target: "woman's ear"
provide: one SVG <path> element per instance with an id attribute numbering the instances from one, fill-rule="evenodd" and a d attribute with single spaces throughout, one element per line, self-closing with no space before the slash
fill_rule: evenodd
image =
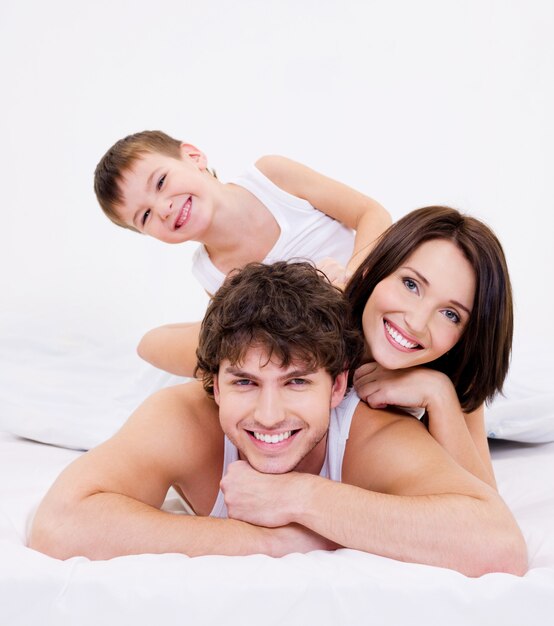
<path id="1" fill-rule="evenodd" d="M 205 154 L 197 148 L 191 144 L 183 143 L 180 146 L 181 156 L 190 158 L 196 163 L 200 170 L 205 170 L 207 167 L 207 158 Z"/>

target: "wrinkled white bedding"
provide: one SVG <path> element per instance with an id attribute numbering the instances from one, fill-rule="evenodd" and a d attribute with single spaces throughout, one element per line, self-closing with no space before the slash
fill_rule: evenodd
<path id="1" fill-rule="evenodd" d="M 499 573 L 472 580 L 450 570 L 399 562 L 350 550 L 293 554 L 277 560 L 265 556 L 188 558 L 182 555 L 142 555 L 95 563 L 80 557 L 61 562 L 25 548 L 25 532 L 34 509 L 55 477 L 79 452 L 20 439 L 5 433 L 0 436 L 0 622 L 7 625 L 118 624 L 265 624 L 269 625 L 344 624 L 468 624 L 537 625 L 551 622 L 554 611 L 554 442 L 536 445 L 493 441 L 493 458 L 500 491 L 515 514 L 527 540 L 531 567 L 524 578 Z"/>

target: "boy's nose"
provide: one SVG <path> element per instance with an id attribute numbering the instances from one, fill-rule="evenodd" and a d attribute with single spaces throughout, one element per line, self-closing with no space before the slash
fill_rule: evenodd
<path id="1" fill-rule="evenodd" d="M 166 220 L 172 213 L 172 203 L 168 203 L 167 201 L 165 202 L 159 202 L 156 208 L 159 216 L 162 220 Z"/>

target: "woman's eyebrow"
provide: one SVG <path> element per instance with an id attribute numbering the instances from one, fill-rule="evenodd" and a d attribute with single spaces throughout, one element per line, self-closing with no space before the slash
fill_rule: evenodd
<path id="1" fill-rule="evenodd" d="M 425 286 L 429 286 L 429 281 L 419 272 L 415 268 L 408 266 L 403 267 L 417 275 L 420 280 Z M 449 302 L 453 305 L 460 308 L 467 313 L 468 317 L 471 315 L 471 311 L 463 304 L 456 300 L 450 300 Z"/>

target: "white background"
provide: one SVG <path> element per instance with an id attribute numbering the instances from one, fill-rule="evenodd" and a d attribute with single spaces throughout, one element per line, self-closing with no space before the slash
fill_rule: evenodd
<path id="1" fill-rule="evenodd" d="M 554 203 L 554 3 L 550 0 L 245 0 L 194 2 L 186 0 L 49 0 L 2 0 L 0 7 L 0 168 L 2 224 L 0 230 L 1 324 L 47 334 L 54 328 L 85 328 L 97 335 L 138 337 L 149 327 L 166 322 L 200 318 L 207 300 L 189 272 L 194 243 L 173 247 L 112 226 L 97 207 L 92 189 L 93 168 L 108 147 L 124 135 L 144 129 L 160 129 L 202 148 L 224 181 L 263 154 L 280 152 L 378 198 L 396 218 L 414 208 L 430 203 L 448 203 L 487 221 L 499 235 L 508 254 L 516 296 L 519 343 L 551 341 L 553 253 L 551 239 Z"/>

